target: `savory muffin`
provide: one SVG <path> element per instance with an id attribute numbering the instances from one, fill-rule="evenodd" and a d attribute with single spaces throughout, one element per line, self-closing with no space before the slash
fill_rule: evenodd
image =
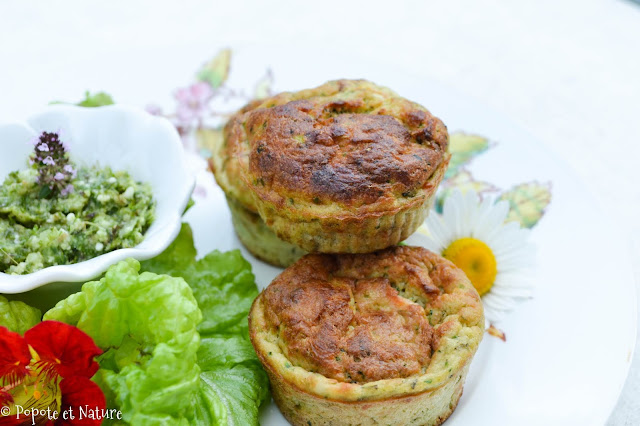
<path id="1" fill-rule="evenodd" d="M 251 211 L 243 206 L 239 201 L 227 196 L 227 202 L 231 212 L 232 221 L 236 234 L 245 247 L 256 257 L 275 266 L 286 267 L 298 260 L 305 252 L 293 244 L 284 241 L 277 237 L 275 233 L 268 227 L 257 213 Z"/>
<path id="2" fill-rule="evenodd" d="M 476 291 L 463 272 L 445 259 L 421 247 L 395 246 L 375 253 L 338 255 L 309 253 L 284 271 L 255 300 L 249 315 L 250 337 L 256 352 L 271 380 L 273 397 L 285 417 L 294 425 L 355 425 L 388 424 L 439 425 L 448 418 L 458 403 L 469 366 L 483 335 L 484 322 L 482 304 Z"/>
<path id="3" fill-rule="evenodd" d="M 201 132 L 198 137 L 203 138 L 204 144 L 213 151 L 213 155 L 209 160 L 209 167 L 214 173 L 217 182 L 225 193 L 235 231 L 238 238 L 248 250 L 256 257 L 272 265 L 285 268 L 300 258 L 305 252 L 298 247 L 279 238 L 264 222 L 257 212 L 253 199 L 246 185 L 239 179 L 237 170 L 238 162 L 234 159 L 225 156 L 224 151 L 223 138 L 212 132 Z"/>
<path id="4" fill-rule="evenodd" d="M 217 181 L 227 193 L 251 211 L 256 211 L 277 236 L 309 252 L 350 253 L 370 252 L 396 244 L 409 236 L 424 220 L 449 161 L 447 130 L 443 123 L 423 107 L 399 96 L 390 90 L 362 80 L 337 80 L 315 88 L 292 93 L 284 93 L 247 105 L 230 119 L 224 130 L 224 140 L 214 154 L 212 165 Z"/>

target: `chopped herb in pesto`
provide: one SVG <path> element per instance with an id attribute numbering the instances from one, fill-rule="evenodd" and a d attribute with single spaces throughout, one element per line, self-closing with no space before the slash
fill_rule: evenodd
<path id="1" fill-rule="evenodd" d="M 43 133 L 36 144 L 31 167 L 10 173 L 0 187 L 0 272 L 12 274 L 25 274 L 35 272 L 48 266 L 77 263 L 120 248 L 134 247 L 142 241 L 144 234 L 153 221 L 155 205 L 150 185 L 137 182 L 126 172 L 97 167 L 77 167 L 72 165 L 62 144 L 55 133 Z"/>

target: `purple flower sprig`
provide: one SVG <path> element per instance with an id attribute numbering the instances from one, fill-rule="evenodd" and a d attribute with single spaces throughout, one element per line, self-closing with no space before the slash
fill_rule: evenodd
<path id="1" fill-rule="evenodd" d="M 60 139 L 58 134 L 54 132 L 43 132 L 35 142 L 34 152 L 31 157 L 31 163 L 38 171 L 37 181 L 41 187 L 40 197 L 44 198 L 48 198 L 59 195 L 64 197 L 73 191 L 72 179 L 76 176 L 76 172 L 69 159 L 66 147 Z"/>

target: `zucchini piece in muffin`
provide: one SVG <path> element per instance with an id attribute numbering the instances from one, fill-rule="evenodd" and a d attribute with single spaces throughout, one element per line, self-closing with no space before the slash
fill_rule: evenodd
<path id="1" fill-rule="evenodd" d="M 461 395 L 467 371 L 484 333 L 483 308 L 478 294 L 462 270 L 447 260 L 421 247 L 395 246 L 376 253 L 339 255 L 323 254 L 306 255 L 276 278 L 255 300 L 249 315 L 249 329 L 252 343 L 271 381 L 273 398 L 285 417 L 294 425 L 366 425 L 381 424 L 440 425 L 453 412 Z"/>
<path id="2" fill-rule="evenodd" d="M 357 253 L 370 252 L 396 244 L 409 236 L 425 220 L 449 161 L 447 129 L 443 123 L 422 106 L 401 97 L 388 89 L 363 80 L 337 80 L 315 88 L 292 93 L 283 93 L 248 105 L 232 117 L 224 129 L 224 141 L 218 155 L 215 173 L 224 188 L 252 210 L 256 210 L 265 222 L 279 237 L 309 252 L 338 253 Z"/>

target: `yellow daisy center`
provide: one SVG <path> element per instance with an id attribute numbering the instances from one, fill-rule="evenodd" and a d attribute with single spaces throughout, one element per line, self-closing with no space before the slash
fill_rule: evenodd
<path id="1" fill-rule="evenodd" d="M 483 242 L 474 238 L 464 238 L 453 241 L 445 250 L 442 255 L 463 270 L 473 285 L 481 296 L 487 293 L 493 287 L 497 273 L 497 265 L 495 257 L 491 249 Z"/>

